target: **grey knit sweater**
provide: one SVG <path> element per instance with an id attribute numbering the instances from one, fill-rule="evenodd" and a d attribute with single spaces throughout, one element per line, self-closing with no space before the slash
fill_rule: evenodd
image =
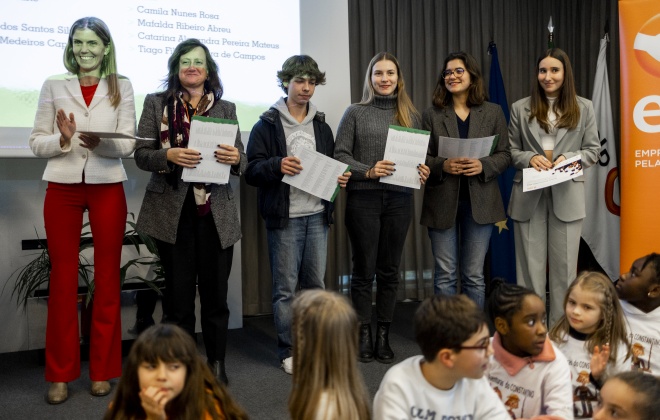
<path id="1" fill-rule="evenodd" d="M 397 96 L 376 96 L 370 105 L 353 104 L 347 108 L 339 124 L 335 144 L 334 158 L 351 166 L 352 175 L 347 186 L 348 191 L 356 190 L 379 189 L 398 191 L 412 194 L 412 189 L 404 187 L 382 183 L 377 179 L 366 179 L 365 172 L 377 162 L 383 159 L 389 125 L 396 125 L 400 124 L 395 120 Z M 421 122 L 416 118 L 412 128 L 421 128 Z"/>

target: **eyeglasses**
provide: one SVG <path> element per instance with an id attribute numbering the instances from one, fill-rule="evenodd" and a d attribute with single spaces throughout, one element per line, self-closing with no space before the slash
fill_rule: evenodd
<path id="1" fill-rule="evenodd" d="M 441 73 L 443 79 L 445 79 L 453 75 L 458 78 L 459 78 L 465 73 L 465 69 L 460 67 L 453 70 L 446 70 Z"/>
<path id="2" fill-rule="evenodd" d="M 200 60 L 196 60 L 192 61 L 188 59 L 185 59 L 180 61 L 180 67 L 183 68 L 195 67 L 196 68 L 203 68 L 206 66 L 205 65 L 204 61 Z"/>
<path id="3" fill-rule="evenodd" d="M 479 345 L 473 346 L 458 346 L 454 348 L 454 349 L 458 351 L 463 350 L 478 350 L 487 351 L 490 346 L 490 339 L 484 339 Z"/>

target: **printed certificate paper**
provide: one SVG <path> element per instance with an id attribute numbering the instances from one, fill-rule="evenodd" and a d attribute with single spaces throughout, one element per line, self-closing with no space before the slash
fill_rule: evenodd
<path id="1" fill-rule="evenodd" d="M 446 158 L 470 158 L 477 159 L 491 155 L 497 146 L 499 139 L 499 134 L 494 136 L 479 138 L 469 138 L 465 139 L 459 138 L 444 137 L 440 136 L 438 144 L 438 156 Z"/>
<path id="2" fill-rule="evenodd" d="M 317 197 L 332 202 L 335 198 L 340 189 L 337 178 L 351 168 L 344 163 L 333 159 L 318 152 L 303 147 L 299 149 L 297 156 L 300 159 L 303 170 L 295 176 L 285 175 L 281 181 Z"/>
<path id="3" fill-rule="evenodd" d="M 189 138 L 188 148 L 196 150 L 200 152 L 203 159 L 199 163 L 195 169 L 183 168 L 182 179 L 186 182 L 211 183 L 218 184 L 227 184 L 229 180 L 231 165 L 218 163 L 213 153 L 217 150 L 219 144 L 226 144 L 234 146 L 238 127 L 238 121 L 221 119 L 199 116 L 194 116 L 191 123 Z"/>
<path id="4" fill-rule="evenodd" d="M 390 176 L 380 177 L 380 182 L 389 184 L 418 189 L 421 187 L 420 176 L 418 172 L 418 165 L 425 163 L 429 140 L 430 132 L 427 131 L 390 125 L 383 159 L 394 162 L 396 171 Z"/>
<path id="5" fill-rule="evenodd" d="M 583 175 L 583 169 L 581 161 L 581 154 L 557 164 L 553 169 L 545 171 L 537 171 L 533 168 L 529 168 L 523 169 L 523 192 L 531 191 L 543 188 L 564 182 L 579 176 Z"/>

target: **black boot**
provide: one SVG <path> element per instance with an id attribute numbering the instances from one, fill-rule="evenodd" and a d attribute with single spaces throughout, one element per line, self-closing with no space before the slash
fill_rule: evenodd
<path id="1" fill-rule="evenodd" d="M 359 354 L 358 358 L 360 362 L 367 363 L 373 361 L 374 357 L 373 350 L 373 344 L 371 328 L 371 324 L 361 324 L 359 330 Z"/>
<path id="2" fill-rule="evenodd" d="M 208 363 L 211 370 L 214 376 L 218 382 L 224 385 L 228 385 L 228 380 L 225 369 L 225 364 L 224 360 L 220 361 L 209 361 Z"/>
<path id="3" fill-rule="evenodd" d="M 390 322 L 378 322 L 377 327 L 376 339 L 374 352 L 377 361 L 385 364 L 389 364 L 393 362 L 394 358 L 394 354 L 389 344 L 389 334 Z"/>

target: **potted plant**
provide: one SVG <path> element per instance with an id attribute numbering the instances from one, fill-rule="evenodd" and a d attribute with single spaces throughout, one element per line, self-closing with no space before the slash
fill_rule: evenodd
<path id="1" fill-rule="evenodd" d="M 164 278 L 162 268 L 155 243 L 151 238 L 136 231 L 133 213 L 129 213 L 129 218 L 126 223 L 127 227 L 124 236 L 124 244 L 134 246 L 139 257 L 126 261 L 120 269 L 120 283 L 122 288 L 126 280 L 139 280 L 152 289 L 161 294 L 157 282 Z M 26 306 L 29 298 L 34 297 L 36 292 L 43 289 L 49 283 L 51 267 L 47 244 L 42 242 L 42 251 L 36 254 L 36 257 L 27 264 L 13 272 L 8 283 L 15 277 L 12 295 L 20 305 Z M 82 226 L 79 254 L 79 264 L 78 269 L 79 279 L 83 280 L 86 290 L 84 302 L 87 307 L 92 301 L 94 288 L 93 273 L 93 264 L 83 255 L 83 251 L 93 246 L 93 240 L 89 228 L 89 221 Z M 153 266 L 153 271 L 155 278 L 149 279 L 139 275 L 129 275 L 129 270 L 134 267 Z M 150 255 L 144 255 L 140 245 L 144 245 Z"/>

